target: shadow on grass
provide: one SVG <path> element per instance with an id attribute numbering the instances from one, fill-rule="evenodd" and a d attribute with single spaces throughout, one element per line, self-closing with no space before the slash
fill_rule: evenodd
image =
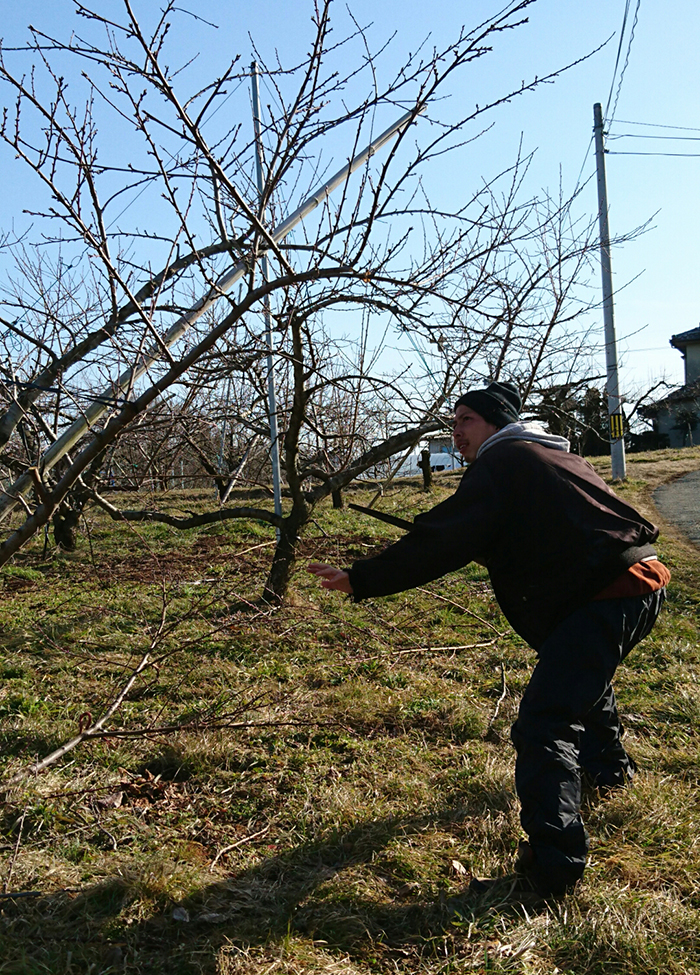
<path id="1" fill-rule="evenodd" d="M 32 898 L 0 901 L 0 971 L 31 973 L 72 971 L 71 965 L 96 965 L 99 972 L 126 971 L 141 973 L 212 973 L 220 971 L 217 959 L 222 948 L 252 949 L 284 942 L 292 933 L 323 944 L 325 949 L 361 960 L 376 951 L 404 956 L 407 949 L 418 952 L 436 937 L 443 937 L 453 923 L 470 916 L 468 898 L 421 897 L 419 886 L 393 876 L 381 854 L 395 837 L 406 837 L 462 817 L 450 809 L 435 817 L 406 817 L 362 822 L 352 828 L 271 856 L 259 864 L 208 885 L 176 904 L 142 878 L 117 877 L 87 889 Z M 150 917 L 144 918 L 143 904 L 151 903 Z"/>
<path id="2" fill-rule="evenodd" d="M 20 728 L 16 731 L 0 731 L 0 753 L 5 757 L 21 757 L 26 761 L 34 761 L 39 757 L 50 753 L 64 743 L 65 739 L 59 735 L 50 736 Z"/>

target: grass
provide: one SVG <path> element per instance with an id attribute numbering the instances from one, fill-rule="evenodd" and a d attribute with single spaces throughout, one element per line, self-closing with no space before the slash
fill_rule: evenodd
<path id="1" fill-rule="evenodd" d="M 114 524 L 92 511 L 89 537 L 74 554 L 44 553 L 42 541 L 26 549 L 0 574 L 0 777 L 3 781 L 31 766 L 103 712 L 146 652 L 151 661 L 106 729 L 112 735 L 85 743 L 41 773 L 5 790 L 0 820 L 1 892 L 29 895 L 0 898 L 0 973 L 220 973 L 346 973 L 350 975 L 471 972 L 591 975 L 700 972 L 700 665 L 697 576 L 700 554 L 663 521 L 660 551 L 674 573 L 666 611 L 650 638 L 633 652 L 615 681 L 630 749 L 642 770 L 631 789 L 585 805 L 592 844 L 590 866 L 581 889 L 560 906 L 535 915 L 493 910 L 474 916 L 459 898 L 470 877 L 505 872 L 521 837 L 508 736 L 534 655 L 508 628 L 495 605 L 484 570 L 475 566 L 426 587 L 443 599 L 418 591 L 353 605 L 299 571 L 289 605 L 274 611 L 258 604 L 273 541 L 267 528 L 230 522 L 199 533 Z M 302 558 L 346 563 L 396 535 L 390 527 L 325 507 L 303 543 Z M 651 495 L 657 484 L 700 466 L 700 449 L 632 456 L 621 493 L 659 521 Z M 403 516 L 424 509 L 455 488 L 456 478 L 447 474 L 428 497 L 409 482 L 386 493 L 381 507 Z M 164 504 L 197 510 L 203 495 L 165 497 Z M 183 731 L 122 737 L 118 733 L 190 723 Z"/>

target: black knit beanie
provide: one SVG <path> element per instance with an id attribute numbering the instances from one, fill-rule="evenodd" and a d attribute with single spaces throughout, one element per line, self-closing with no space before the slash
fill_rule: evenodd
<path id="1" fill-rule="evenodd" d="M 486 389 L 469 391 L 460 397 L 455 404 L 455 412 L 458 406 L 465 406 L 477 413 L 486 421 L 500 428 L 517 421 L 522 403 L 522 398 L 516 386 L 506 382 L 492 382 Z"/>

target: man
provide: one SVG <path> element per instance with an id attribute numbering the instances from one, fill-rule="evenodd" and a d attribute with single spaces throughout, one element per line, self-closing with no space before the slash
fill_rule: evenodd
<path id="1" fill-rule="evenodd" d="M 571 890 L 583 874 L 589 841 L 580 816 L 581 777 L 600 789 L 626 785 L 636 769 L 621 743 L 621 728 L 611 682 L 618 664 L 651 629 L 662 606 L 670 573 L 658 560 L 652 545 L 659 530 L 613 493 L 585 460 L 569 451 L 568 440 L 546 433 L 539 424 L 518 422 L 522 398 L 514 385 L 493 381 L 486 389 L 469 391 L 456 402 L 453 432 L 454 443 L 469 466 L 455 494 L 415 520 L 413 530 L 375 557 L 354 563 L 348 571 L 315 562 L 308 567 L 327 588 L 351 594 L 355 601 L 410 589 L 476 561 L 487 567 L 498 603 L 514 629 L 537 651 L 538 659 L 511 732 L 516 751 L 516 787 L 521 806 L 521 822 L 529 841 L 521 844 L 512 892 L 534 892 L 539 898 L 559 897 Z M 494 882 L 472 881 L 472 889 L 484 894 Z"/>

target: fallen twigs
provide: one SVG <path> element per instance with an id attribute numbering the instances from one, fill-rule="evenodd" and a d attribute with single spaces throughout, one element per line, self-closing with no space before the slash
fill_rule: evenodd
<path id="1" fill-rule="evenodd" d="M 341 722 L 335 721 L 226 721 L 221 718 L 201 719 L 147 728 L 122 728 L 106 731 L 101 728 L 117 709 L 116 701 L 100 719 L 40 761 L 16 774 L 0 785 L 0 791 L 4 790 L 44 771 L 47 767 L 84 742 L 102 739 L 108 741 L 115 739 L 146 739 L 178 734 L 184 731 L 216 731 L 231 730 L 240 731 L 249 728 L 326 728 L 335 727 Z M 119 703 L 123 702 L 128 686 L 119 694 Z M 241 711 L 250 710 L 251 702 L 241 706 Z"/>
<path id="2" fill-rule="evenodd" d="M 497 637 L 489 641 L 464 645 L 457 645 L 435 646 L 429 645 L 411 648 L 403 648 L 395 651 L 395 655 L 424 652 L 452 652 L 483 648 L 492 646 L 497 642 Z"/>
<path id="3" fill-rule="evenodd" d="M 3 894 L 7 896 L 15 865 L 18 856 L 21 843 L 25 819 L 27 810 L 25 809 L 19 821 L 18 833 L 13 854 L 10 863 L 7 875 L 4 883 Z"/>
<path id="4" fill-rule="evenodd" d="M 449 604 L 458 609 L 462 612 L 470 616 L 496 633 L 498 638 L 502 638 L 505 634 L 501 632 L 491 623 L 460 604 L 431 590 L 419 587 L 416 587 L 417 591 L 424 593 L 434 598 Z"/>
<path id="5" fill-rule="evenodd" d="M 209 867 L 209 871 L 213 874 L 215 866 L 221 857 L 235 849 L 264 835 L 269 831 L 270 827 L 269 825 L 254 833 L 242 838 L 234 843 L 224 847 L 217 853 Z"/>
<path id="6" fill-rule="evenodd" d="M 204 607 L 212 605 L 213 601 L 205 593 L 186 615 L 172 621 L 168 621 L 168 603 L 165 585 L 163 581 L 163 599 L 159 619 L 152 629 L 148 648 L 130 674 L 128 679 L 101 716 L 94 722 L 90 711 L 83 712 L 79 717 L 77 734 L 45 757 L 28 768 L 18 772 L 0 784 L 0 792 L 40 773 L 80 745 L 92 739 L 143 738 L 177 733 L 181 731 L 198 731 L 221 728 L 236 728 L 255 727 L 252 723 L 239 720 L 243 715 L 270 702 L 265 694 L 259 695 L 236 706 L 235 711 L 222 714 L 209 711 L 182 722 L 131 729 L 106 730 L 105 726 L 122 706 L 138 679 L 150 668 L 157 672 L 160 665 L 174 653 L 197 646 L 202 638 L 201 634 L 191 639 L 180 642 L 175 650 L 171 649 L 159 653 L 168 638 L 172 638 L 178 627 Z M 224 622 L 209 630 L 209 636 L 227 627 L 228 623 Z M 274 726 L 280 722 L 269 722 Z"/>
<path id="7" fill-rule="evenodd" d="M 47 756 L 27 769 L 22 770 L 0 785 L 0 789 L 4 789 L 20 782 L 29 777 L 37 775 L 50 765 L 57 761 L 82 743 L 92 737 L 97 737 L 103 726 L 116 712 L 121 706 L 140 674 L 148 667 L 151 657 L 151 647 L 146 652 L 124 686 L 119 692 L 112 703 L 101 717 L 84 729 L 81 727 L 78 735 L 62 745 Z"/>
<path id="8" fill-rule="evenodd" d="M 499 714 L 500 707 L 507 694 L 506 676 L 505 665 L 501 661 L 501 669 L 502 691 L 488 725 L 489 730 L 491 728 Z"/>
<path id="9" fill-rule="evenodd" d="M 254 721 L 246 722 L 196 721 L 147 728 L 125 729 L 120 729 L 109 731 L 100 731 L 90 735 L 91 738 L 112 739 L 130 739 L 175 734 L 180 732 L 193 731 L 199 732 L 206 731 L 231 729 L 238 730 L 252 728 L 275 727 L 329 727 L 337 725 L 341 722 L 295 721 Z"/>

